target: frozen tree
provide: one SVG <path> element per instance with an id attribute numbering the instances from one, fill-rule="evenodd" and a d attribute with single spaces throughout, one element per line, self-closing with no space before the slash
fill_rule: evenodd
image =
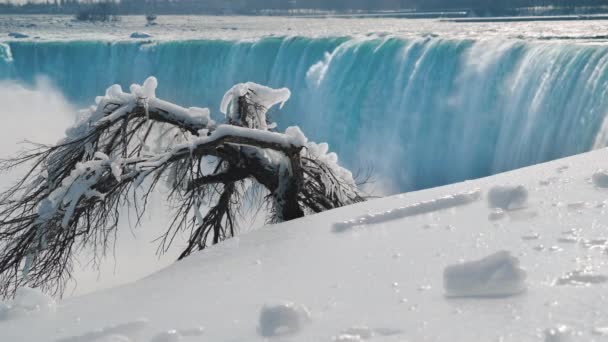
<path id="1" fill-rule="evenodd" d="M 60 295 L 71 275 L 75 254 L 82 250 L 93 250 L 100 258 L 112 247 L 121 214 L 128 210 L 135 211 L 138 221 L 146 211 L 148 197 L 161 182 L 168 185 L 167 199 L 174 209 L 172 222 L 160 240 L 160 251 L 166 251 L 177 233 L 184 231 L 189 235 L 188 243 L 180 258 L 237 234 L 237 216 L 245 203 L 265 206 L 271 222 L 287 221 L 364 200 L 351 173 L 339 165 L 336 154 L 328 152 L 328 145 L 310 142 L 298 127 L 288 127 L 283 134 L 278 131 L 266 114 L 271 107 L 284 104 L 290 97 L 289 89 L 272 89 L 252 83 L 236 85 L 225 94 L 220 110 L 225 114 L 225 124 L 212 121 L 209 110 L 200 108 L 183 108 L 155 97 L 157 82 L 152 76 L 142 86 L 132 85 L 128 94 L 115 84 L 90 109 L 83 111 L 77 124 L 67 130 L 65 138 L 54 146 L 38 145 L 16 157 L 3 161 L 0 166 L 4 171 L 26 166 L 26 175 L 0 196 L 0 292 L 7 297 L 22 285 L 39 288 Z"/>

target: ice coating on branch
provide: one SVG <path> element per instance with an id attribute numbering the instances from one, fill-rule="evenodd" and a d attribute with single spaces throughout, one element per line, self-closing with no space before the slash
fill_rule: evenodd
<path id="1" fill-rule="evenodd" d="M 339 159 L 337 154 L 333 152 L 329 152 L 329 145 L 326 143 L 321 143 L 309 142 L 306 144 L 306 148 L 303 152 L 304 156 L 315 159 L 323 163 L 329 167 L 335 175 L 344 181 L 351 185 L 355 185 L 355 181 L 353 177 L 352 172 L 338 164 Z M 331 182 L 329 179 L 326 181 Z"/>
<path id="2" fill-rule="evenodd" d="M 108 159 L 98 159 L 78 164 L 68 177 L 63 180 L 60 186 L 55 189 L 37 208 L 38 221 L 42 223 L 51 219 L 59 212 L 63 212 L 63 219 L 61 225 L 64 229 L 68 226 L 76 208 L 81 198 L 91 199 L 96 198 L 103 200 L 104 195 L 93 188 L 98 183 L 109 166 L 111 170 L 119 166 L 113 166 L 114 162 Z M 101 157 L 98 152 L 96 155 Z"/>
<path id="3" fill-rule="evenodd" d="M 304 134 L 301 129 L 297 126 L 291 126 L 286 129 L 285 134 L 288 138 L 289 137 L 293 144 L 299 146 L 305 146 L 308 141 L 308 139 Z"/>
<path id="4" fill-rule="evenodd" d="M 306 138 L 297 127 L 287 127 L 286 134 L 253 129 L 230 125 L 218 125 L 209 136 L 201 137 L 196 139 L 189 143 L 176 146 L 173 151 L 180 150 L 186 148 L 194 149 L 201 145 L 207 144 L 212 142 L 229 136 L 255 140 L 259 142 L 275 145 L 282 148 L 303 147 L 306 143 Z"/>
<path id="5" fill-rule="evenodd" d="M 156 94 L 155 94 L 158 83 L 157 79 L 154 77 L 148 77 L 141 86 L 136 84 L 131 85 L 131 94 L 143 98 L 149 99 L 156 98 Z"/>
<path id="6" fill-rule="evenodd" d="M 239 104 L 238 103 L 240 97 L 247 95 L 250 101 L 263 107 L 255 113 L 259 116 L 257 119 L 261 125 L 260 129 L 268 129 L 266 122 L 266 114 L 267 110 L 280 103 L 280 109 L 289 100 L 291 93 L 288 88 L 274 89 L 251 82 L 234 85 L 231 89 L 227 91 L 222 100 L 220 108 L 221 112 L 227 116 L 227 118 L 238 121 L 239 120 L 238 113 Z"/>
<path id="7" fill-rule="evenodd" d="M 202 128 L 214 125 L 210 112 L 207 108 L 185 108 L 156 98 L 156 90 L 158 86 L 158 82 L 156 78 L 152 76 L 146 79 L 142 85 L 134 84 L 130 86 L 128 93 L 123 91 L 122 87 L 116 84 L 108 87 L 104 96 L 96 97 L 95 104 L 88 109 L 81 111 L 79 119 L 76 124 L 66 131 L 66 138 L 64 142 L 76 140 L 85 136 L 99 126 L 120 120 L 125 115 L 131 112 L 136 106 L 141 105 L 147 108 L 147 112 L 162 111 L 165 117 L 196 127 Z M 111 111 L 111 114 L 107 114 L 110 107 L 116 107 L 117 109 Z"/>

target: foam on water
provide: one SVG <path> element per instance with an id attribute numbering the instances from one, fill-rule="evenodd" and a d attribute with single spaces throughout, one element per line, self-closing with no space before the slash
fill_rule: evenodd
<path id="1" fill-rule="evenodd" d="M 427 38 L 404 38 L 369 36 L 356 38 L 269 37 L 250 41 L 202 40 L 143 42 L 139 41 L 8 41 L 0 47 L 0 79 L 13 79 L 31 84 L 40 74 L 46 76 L 73 102 L 82 105 L 88 104 L 110 84 L 119 83 L 125 88 L 154 74 L 163 86 L 158 91 L 159 96 L 186 106 L 210 107 L 215 116 L 219 113 L 221 95 L 235 83 L 251 81 L 277 88 L 289 87 L 294 95 L 281 112 L 272 113 L 282 126 L 298 124 L 312 140 L 328 141 L 332 149 L 338 152 L 343 163 L 350 168 L 372 167 L 377 177 L 385 182 L 386 192 L 397 192 L 425 188 L 488 175 L 582 152 L 606 145 L 608 125 L 604 123 L 608 106 L 608 45 L 514 40 L 482 40 Z"/>

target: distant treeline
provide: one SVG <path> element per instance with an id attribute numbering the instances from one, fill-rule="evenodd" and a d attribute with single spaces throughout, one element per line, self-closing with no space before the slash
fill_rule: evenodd
<path id="1" fill-rule="evenodd" d="M 139 14 L 229 14 L 292 13 L 310 12 L 336 12 L 345 13 L 355 11 L 380 11 L 401 10 L 424 11 L 466 11 L 473 15 L 484 16 L 489 15 L 550 14 L 592 13 L 604 10 L 608 4 L 608 0 L 136 0 L 106 1 L 102 0 L 105 4 L 104 10 L 111 10 L 112 15 Z M 71 0 L 48 0 L 44 3 L 30 2 L 24 4 L 6 3 L 0 3 L 0 14 L 77 14 L 99 7 L 99 2 Z"/>

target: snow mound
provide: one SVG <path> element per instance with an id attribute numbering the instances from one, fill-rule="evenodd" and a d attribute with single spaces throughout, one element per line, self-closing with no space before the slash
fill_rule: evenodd
<path id="1" fill-rule="evenodd" d="M 8 33 L 8 36 L 13 38 L 20 39 L 29 38 L 29 35 L 17 32 L 12 32 Z"/>
<path id="2" fill-rule="evenodd" d="M 151 38 L 152 36 L 152 35 L 145 32 L 133 32 L 130 36 L 130 38 L 138 39 Z"/>
<path id="3" fill-rule="evenodd" d="M 592 179 L 593 183 L 598 187 L 603 188 L 608 188 L 608 171 L 601 169 L 600 169 L 593 174 Z"/>
<path id="4" fill-rule="evenodd" d="M 519 294 L 525 291 L 526 287 L 525 283 L 526 273 L 523 269 L 519 268 L 519 260 L 511 255 L 509 251 L 501 251 L 477 261 L 448 266 L 444 272 L 444 285 L 447 297 L 505 297 Z"/>
<path id="5" fill-rule="evenodd" d="M 488 193 L 488 203 L 491 208 L 499 208 L 505 210 L 513 210 L 520 209 L 524 207 L 528 197 L 528 192 L 525 187 L 520 185 L 521 186 L 496 186 L 490 189 Z"/>
<path id="6" fill-rule="evenodd" d="M 52 298 L 35 289 L 23 287 L 17 290 L 15 298 L 12 303 L 5 304 L 0 302 L 0 321 L 21 318 L 29 315 L 36 314 L 52 313 L 56 311 L 56 303 Z"/>
<path id="7" fill-rule="evenodd" d="M 285 302 L 280 304 L 270 305 L 265 305 L 262 309 L 260 314 L 258 331 L 260 335 L 267 337 L 289 335 L 297 333 L 303 329 L 303 327 L 311 321 L 311 314 L 305 306 L 289 302 Z"/>

